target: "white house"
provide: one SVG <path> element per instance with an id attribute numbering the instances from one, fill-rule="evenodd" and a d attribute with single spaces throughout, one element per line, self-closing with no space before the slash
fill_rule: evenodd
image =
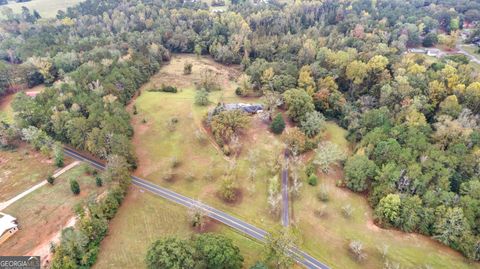
<path id="1" fill-rule="evenodd" d="M 13 217 L 9 215 L 2 213 L 0 213 L 0 245 L 4 242 L 14 234 L 18 231 L 18 226 L 16 218 Z"/>

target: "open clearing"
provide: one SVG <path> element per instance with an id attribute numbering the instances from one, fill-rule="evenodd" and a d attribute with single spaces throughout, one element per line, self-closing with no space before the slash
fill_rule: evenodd
<path id="1" fill-rule="evenodd" d="M 101 249 L 97 263 L 93 267 L 94 269 L 121 268 L 145 268 L 145 258 L 147 250 L 151 243 L 158 239 L 168 236 L 175 236 L 181 238 L 188 238 L 196 232 L 189 225 L 187 209 L 157 197 L 136 187 L 131 187 L 127 196 L 116 216 L 110 223 L 109 234 L 102 242 Z M 246 238 L 221 224 L 210 221 L 204 232 L 211 232 L 220 233 L 233 240 L 234 244 L 240 248 L 241 252 L 245 259 L 244 265 L 248 268 L 258 260 L 262 258 L 262 246 L 258 243 L 250 239 Z"/>
<path id="2" fill-rule="evenodd" d="M 202 129 L 202 120 L 209 108 L 194 106 L 195 82 L 199 81 L 203 69 L 208 68 L 213 70 L 223 90 L 210 94 L 211 108 L 219 101 L 234 102 L 259 103 L 260 99 L 250 98 L 239 98 L 233 93 L 236 87 L 235 78 L 241 74 L 236 67 L 222 66 L 205 57 L 199 58 L 192 55 L 174 55 L 170 63 L 162 68 L 142 89 L 142 94 L 133 102 L 139 114 L 132 116 L 135 135 L 133 140 L 139 159 L 138 175 L 180 193 L 197 199 L 232 214 L 266 230 L 272 230 L 279 226 L 279 218 L 273 216 L 268 212 L 267 197 L 267 180 L 275 175 L 269 170 L 272 157 L 278 157 L 283 147 L 278 137 L 271 134 L 266 124 L 253 117 L 251 125 L 242 137 L 243 149 L 239 157 L 235 171 L 238 187 L 241 192 L 241 198 L 234 204 L 225 203 L 218 196 L 217 192 L 221 179 L 231 162 L 211 142 L 200 144 L 195 133 Z M 382 268 L 384 261 L 380 251 L 385 243 L 389 249 L 387 256 L 388 260 L 399 264 L 404 268 L 413 268 L 429 264 L 434 268 L 478 268 L 478 264 L 467 264 L 461 255 L 427 237 L 390 230 L 381 229 L 373 224 L 371 209 L 367 203 L 365 197 L 335 186 L 336 181 L 343 177 L 341 169 L 337 169 L 329 175 L 320 175 L 320 185 L 314 188 L 304 183 L 301 199 L 293 201 L 293 226 L 298 228 L 303 247 L 310 253 L 334 268 Z M 347 132 L 334 123 L 328 122 L 325 137 L 348 151 L 350 146 L 345 137 Z M 353 239 L 362 241 L 368 254 L 367 261 L 358 264 L 348 253 L 348 243 Z M 314 212 L 322 207 L 323 203 L 316 198 L 321 184 L 327 185 L 330 195 L 330 201 L 325 204 L 326 215 L 321 218 L 317 217 Z M 164 84 L 179 87 L 179 93 L 148 92 L 147 90 Z M 254 183 L 247 180 L 248 169 L 253 165 L 257 165 L 257 178 Z M 354 211 L 350 220 L 343 217 L 341 208 L 349 203 Z M 193 62 L 193 74 L 183 75 L 184 62 Z M 174 131 L 167 129 L 167 121 L 173 117 L 178 118 L 178 123 Z M 174 177 L 169 181 L 162 179 L 168 169 L 174 172 Z M 253 164 L 248 157 L 250 150 L 254 150 L 258 156 Z M 129 253 L 120 251 L 121 255 L 118 259 L 127 261 Z M 178 167 L 172 168 L 172 157 L 179 161 Z M 111 263 L 115 264 L 116 258 L 111 258 Z M 143 210 L 140 206 L 134 210 Z M 106 250 L 110 254 L 114 252 Z"/>
<path id="3" fill-rule="evenodd" d="M 65 10 L 69 7 L 71 7 L 83 1 L 81 0 L 33 0 L 29 2 L 17 3 L 12 0 L 10 0 L 8 5 L 5 5 L 12 9 L 14 13 L 20 13 L 23 6 L 27 7 L 31 10 L 37 10 L 42 17 L 50 18 L 55 17 L 59 10 Z M 1 5 L 0 8 L 1 10 Z"/>
<path id="4" fill-rule="evenodd" d="M 236 83 L 229 79 L 239 74 L 237 67 L 226 67 L 215 63 L 209 58 L 198 58 L 193 55 L 174 56 L 170 64 L 165 66 L 150 82 L 142 87 L 142 94 L 134 101 L 138 114 L 133 116 L 133 123 L 135 134 L 133 141 L 139 161 L 138 175 L 151 181 L 185 195 L 195 198 L 247 220 L 253 224 L 272 228 L 277 222 L 278 218 L 269 217 L 267 205 L 267 181 L 272 175 L 268 163 L 271 156 L 280 157 L 282 145 L 278 139 L 267 131 L 268 126 L 256 117 L 252 117 L 252 122 L 242 141 L 244 145 L 234 169 L 239 199 L 234 203 L 225 203 L 218 197 L 218 189 L 223 176 L 232 166 L 233 158 L 226 158 L 212 141 L 199 142 L 196 133 L 202 133 L 206 137 L 201 121 L 209 108 L 194 105 L 195 90 L 193 83 L 198 81 L 205 67 L 214 70 L 217 79 L 223 90 L 210 93 L 211 108 L 221 100 L 228 102 L 243 101 L 234 94 Z M 180 93 L 149 92 L 145 90 L 162 84 L 178 86 Z M 257 165 L 257 178 L 253 184 L 247 179 L 248 168 Z M 193 62 L 193 73 L 187 76 L 183 75 L 183 65 L 185 61 Z M 169 130 L 166 123 L 173 117 L 177 118 L 178 122 L 174 131 Z M 254 164 L 247 158 L 252 151 L 258 155 Z M 164 180 L 165 171 L 173 171 L 174 176 L 169 180 Z M 172 168 L 172 159 L 176 159 L 178 163 L 177 167 Z M 147 123 L 141 123 L 145 119 Z M 242 100 L 247 102 L 252 100 Z"/>
<path id="5" fill-rule="evenodd" d="M 19 225 L 19 231 L 7 241 L 0 246 L 0 255 L 30 255 L 33 251 L 44 248 L 45 245 L 49 245 L 50 241 L 55 238 L 62 229 L 70 222 L 74 216 L 72 209 L 74 205 L 86 199 L 93 199 L 99 194 L 105 191 L 107 187 L 98 188 L 95 184 L 95 178 L 84 174 L 84 168 L 81 166 L 77 166 L 56 179 L 53 186 L 48 184 L 13 204 L 3 211 L 17 218 Z M 81 189 L 81 193 L 77 196 L 73 195 L 70 189 L 69 180 L 73 178 L 79 182 Z"/>
<path id="6" fill-rule="evenodd" d="M 50 158 L 37 151 L 33 150 L 30 146 L 24 145 L 20 145 L 17 149 L 0 151 L 0 202 L 3 202 L 11 198 L 38 183 L 44 180 L 57 169 Z"/>

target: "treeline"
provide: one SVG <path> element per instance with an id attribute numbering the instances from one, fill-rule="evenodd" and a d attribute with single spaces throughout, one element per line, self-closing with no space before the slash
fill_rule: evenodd
<path id="1" fill-rule="evenodd" d="M 75 211 L 78 221 L 75 227 L 66 228 L 62 232 L 60 243 L 56 246 L 52 246 L 53 257 L 50 266 L 53 269 L 78 268 L 90 268 L 96 261 L 100 248 L 100 243 L 107 234 L 108 230 L 108 223 L 115 215 L 123 200 L 128 188 L 130 180 L 128 165 L 124 158 L 117 155 L 113 155 L 109 157 L 105 172 L 103 172 L 102 177 L 105 182 L 109 182 L 112 185 L 106 195 L 76 206 Z"/>

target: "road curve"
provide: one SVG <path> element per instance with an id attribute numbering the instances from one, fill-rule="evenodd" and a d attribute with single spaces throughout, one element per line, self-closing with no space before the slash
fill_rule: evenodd
<path id="1" fill-rule="evenodd" d="M 234 229 L 243 234 L 265 243 L 268 234 L 267 232 L 243 221 L 224 212 L 211 207 L 207 205 L 167 189 L 135 176 L 132 176 L 132 183 L 137 186 L 147 190 L 154 194 L 186 207 L 199 206 L 206 212 L 208 216 Z M 295 247 L 294 247 L 289 250 L 289 254 L 300 264 L 311 269 L 329 269 L 329 267 L 314 258 L 305 252 Z M 65 154 L 73 158 L 87 163 L 100 170 L 104 170 L 105 166 L 101 163 L 68 148 L 64 148 Z"/>

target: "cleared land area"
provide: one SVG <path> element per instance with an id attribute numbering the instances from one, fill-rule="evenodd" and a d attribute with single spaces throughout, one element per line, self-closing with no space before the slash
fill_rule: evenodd
<path id="1" fill-rule="evenodd" d="M 8 5 L 5 6 L 12 9 L 14 13 L 20 13 L 23 6 L 27 7 L 31 10 L 37 10 L 42 17 L 51 18 L 56 16 L 58 10 L 65 10 L 69 7 L 73 6 L 83 1 L 81 0 L 33 0 L 29 2 L 19 3 L 13 2 L 15 1 L 10 0 Z"/>
<path id="2" fill-rule="evenodd" d="M 252 223 L 271 228 L 278 223 L 279 217 L 271 217 L 268 211 L 267 198 L 267 180 L 273 176 L 269 163 L 272 158 L 277 158 L 281 155 L 282 145 L 278 138 L 267 131 L 268 126 L 253 116 L 251 124 L 241 139 L 243 150 L 235 163 L 232 158 L 226 158 L 203 128 L 202 121 L 209 108 L 194 105 L 195 88 L 193 84 L 199 80 L 204 69 L 208 68 L 215 72 L 217 79 L 223 90 L 210 93 L 211 108 L 222 100 L 226 102 L 259 102 L 259 99 L 240 99 L 234 93 L 237 84 L 232 80 L 240 73 L 236 67 L 228 67 L 217 64 L 209 58 L 198 58 L 193 55 L 174 56 L 170 64 L 166 66 L 146 85 L 142 89 L 142 93 L 134 102 L 139 114 L 132 116 L 135 135 L 133 140 L 139 160 L 139 167 L 136 174 L 153 182 L 231 213 Z M 226 203 L 218 196 L 218 190 L 225 173 L 231 169 L 236 179 L 238 200 L 233 203 Z M 148 92 L 147 90 L 162 84 L 177 86 L 181 92 L 177 93 Z M 185 61 L 193 62 L 193 74 L 183 76 L 183 66 Z M 257 165 L 257 176 L 254 182 L 248 180 L 248 169 L 253 165 Z M 179 121 L 172 132 L 167 126 L 167 122 L 174 117 Z M 167 172 L 171 172 L 173 176 L 166 181 L 165 176 Z M 251 154 L 256 155 L 254 163 L 248 158 Z M 196 135 L 202 135 L 206 140 L 201 142 Z M 173 165 L 174 159 L 177 164 Z"/>
<path id="3" fill-rule="evenodd" d="M 51 240 L 57 238 L 59 233 L 67 224 L 71 223 L 74 216 L 72 208 L 78 203 L 90 199 L 95 199 L 95 197 L 106 190 L 105 186 L 100 188 L 95 185 L 95 178 L 85 174 L 83 166 L 77 166 L 56 179 L 54 185 L 48 184 L 13 204 L 4 210 L 4 212 L 17 218 L 19 225 L 19 231 L 7 241 L 0 246 L 0 255 L 28 255 L 39 251 L 49 246 Z M 77 196 L 73 195 L 70 189 L 69 179 L 75 179 L 80 183 L 81 193 Z"/>
<path id="4" fill-rule="evenodd" d="M 53 160 L 39 152 L 34 150 L 29 146 L 25 145 L 21 145 L 17 148 L 12 150 L 4 150 L 0 151 L 0 202 L 3 202 L 11 198 L 38 183 L 44 180 L 57 169 L 53 163 Z"/>
<path id="5" fill-rule="evenodd" d="M 155 196 L 136 187 L 131 187 L 127 196 L 124 202 L 116 216 L 110 224 L 109 235 L 103 240 L 99 257 L 94 269 L 113 268 L 145 268 L 145 257 L 147 250 L 151 243 L 158 239 L 168 236 L 173 236 L 181 238 L 188 238 L 197 232 L 191 226 L 188 220 L 188 212 L 186 208 L 171 203 Z M 211 232 L 220 233 L 233 240 L 234 244 L 240 248 L 241 252 L 245 259 L 245 269 L 254 264 L 257 260 L 262 258 L 262 246 L 258 243 L 250 239 L 243 237 L 232 230 L 216 222 L 210 221 L 206 226 L 204 232 Z"/>
<path id="6" fill-rule="evenodd" d="M 267 180 L 276 174 L 270 171 L 272 157 L 278 157 L 284 147 L 279 138 L 269 133 L 267 125 L 253 117 L 251 125 L 242 136 L 243 149 L 238 159 L 235 171 L 241 199 L 234 203 L 226 203 L 220 199 L 217 192 L 220 181 L 231 164 L 231 158 L 225 158 L 213 142 L 199 143 L 196 137 L 196 132 L 202 129 L 202 120 L 208 109 L 194 105 L 195 88 L 194 83 L 200 80 L 202 70 L 206 68 L 216 70 L 218 79 L 223 90 L 210 94 L 211 108 L 219 101 L 231 102 L 260 103 L 258 98 L 239 98 L 233 93 L 236 86 L 235 80 L 240 74 L 237 68 L 219 65 L 208 58 L 198 58 L 192 55 L 174 55 L 170 64 L 164 66 L 152 80 L 142 88 L 142 94 L 131 104 L 136 106 L 138 114 L 133 116 L 133 124 L 135 131 L 134 143 L 139 159 L 138 175 L 151 181 L 211 205 L 243 219 L 266 230 L 276 229 L 280 223 L 280 218 L 269 214 L 267 200 Z M 418 266 L 430 266 L 434 268 L 479 268 L 478 264 L 468 264 L 461 255 L 427 237 L 390 230 L 381 229 L 373 223 L 372 211 L 364 196 L 357 194 L 336 186 L 336 182 L 342 179 L 343 175 L 341 169 L 333 169 L 329 175 L 318 174 L 320 179 L 319 186 L 311 187 L 304 181 L 301 198 L 293 200 L 292 225 L 301 237 L 301 247 L 333 268 L 382 268 L 387 258 L 390 262 L 399 264 L 403 268 L 418 268 Z M 345 138 L 346 131 L 329 121 L 324 138 L 337 144 L 349 152 L 351 147 Z M 359 264 L 349 253 L 348 246 L 351 240 L 358 240 L 363 242 L 368 258 Z M 147 92 L 147 90 L 164 84 L 179 87 L 180 93 Z M 325 203 L 318 200 L 317 195 L 322 184 L 328 189 L 330 199 Z M 247 180 L 248 170 L 252 165 L 258 165 L 258 173 L 255 182 Z M 194 72 L 190 75 L 183 75 L 184 62 L 192 62 Z M 350 205 L 353 211 L 352 216 L 348 219 L 341 213 L 346 205 Z M 178 118 L 178 123 L 173 131 L 168 129 L 167 122 L 173 117 Z M 165 171 L 173 171 L 174 177 L 169 180 L 164 179 Z M 118 259 L 127 261 L 129 253 L 117 251 L 126 257 Z M 251 151 L 257 156 L 253 163 L 249 156 Z M 323 207 L 325 212 L 322 217 L 318 217 L 318 211 Z M 172 159 L 178 160 L 178 165 L 172 169 Z M 139 240 L 138 244 L 145 249 L 149 246 Z M 130 212 L 144 210 L 142 205 Z M 106 249 L 113 248 L 114 243 L 107 244 Z M 107 250 L 108 255 L 113 255 L 114 250 Z M 111 258 L 111 263 L 115 264 L 116 258 Z M 384 258 L 381 253 L 388 249 Z M 306 154 L 305 158 L 309 158 L 313 154 Z M 110 264 L 100 262 L 104 267 Z"/>

